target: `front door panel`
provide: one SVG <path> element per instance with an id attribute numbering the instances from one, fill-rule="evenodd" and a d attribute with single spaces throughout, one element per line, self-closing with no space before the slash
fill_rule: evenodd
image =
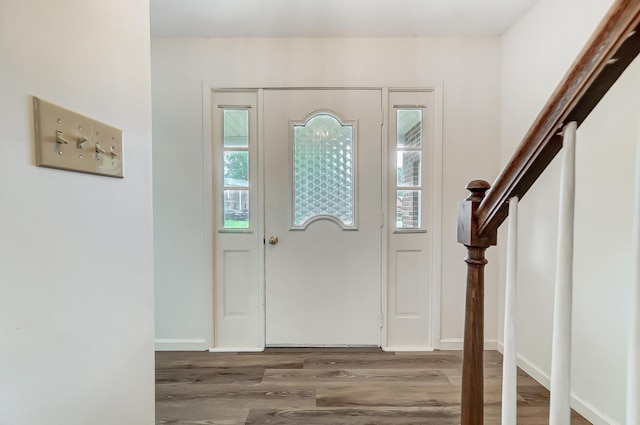
<path id="1" fill-rule="evenodd" d="M 266 344 L 272 346 L 309 346 L 380 345 L 381 255 L 382 198 L 381 175 L 381 90 L 264 90 L 264 165 L 266 317 Z"/>

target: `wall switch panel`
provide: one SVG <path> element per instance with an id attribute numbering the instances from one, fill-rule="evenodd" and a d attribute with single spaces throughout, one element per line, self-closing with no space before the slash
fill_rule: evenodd
<path id="1" fill-rule="evenodd" d="M 116 128 L 34 97 L 34 110 L 36 153 L 36 164 L 40 166 L 113 177 L 123 177 L 122 130 Z"/>

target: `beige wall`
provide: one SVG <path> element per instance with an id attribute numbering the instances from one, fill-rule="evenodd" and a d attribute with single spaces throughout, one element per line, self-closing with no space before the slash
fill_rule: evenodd
<path id="1" fill-rule="evenodd" d="M 498 170 L 499 146 L 499 93 L 500 39 L 480 38 L 332 39 L 152 39 L 152 69 L 154 153 L 154 186 L 156 265 L 156 337 L 182 347 L 207 348 L 211 342 L 207 320 L 211 303 L 207 298 L 211 281 L 211 237 L 207 231 L 206 178 L 208 170 L 203 170 L 203 152 L 207 152 L 203 130 L 203 86 L 208 87 L 420 87 L 442 82 L 444 89 L 443 114 L 443 151 L 442 291 L 440 339 L 445 347 L 461 347 L 465 285 L 464 248 L 456 242 L 456 203 L 468 195 L 464 188 L 469 181 L 477 178 L 494 179 Z M 497 264 L 493 260 L 487 270 L 487 339 L 497 338 Z"/>
<path id="2" fill-rule="evenodd" d="M 0 188 L 0 423 L 15 425 L 49 424 L 54 425 L 117 424 L 130 425 L 150 425 L 154 423 L 152 225 L 151 136 L 148 0 L 59 0 L 0 0 L 0 126 L 2 130 Z M 36 167 L 33 140 L 32 96 L 37 96 L 123 129 L 125 176 L 124 180 Z"/>
<path id="3" fill-rule="evenodd" d="M 577 177 L 575 239 L 572 384 L 575 407 L 595 424 L 624 423 L 624 406 L 628 301 L 632 275 L 631 228 L 634 193 L 634 165 L 640 115 L 640 62 L 636 60 L 579 129 L 577 141 Z M 546 101 L 611 4 L 610 0 L 542 0 L 503 37 L 501 120 L 501 162 L 505 163 Z M 519 350 L 521 365 L 544 383 L 548 382 L 550 372 L 552 315 L 558 204 L 559 158 L 556 159 L 520 204 L 520 221 L 518 302 Z M 505 239 L 502 233 L 500 253 L 504 255 Z"/>

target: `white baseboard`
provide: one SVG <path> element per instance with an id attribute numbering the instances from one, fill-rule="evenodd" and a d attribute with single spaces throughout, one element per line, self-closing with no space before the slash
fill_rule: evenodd
<path id="1" fill-rule="evenodd" d="M 590 403 L 577 396 L 572 390 L 571 395 L 571 407 L 577 412 L 594 425 L 622 425 Z M 551 381 L 550 374 L 525 357 L 518 353 L 517 358 L 517 362 L 519 367 L 544 387 L 549 390 Z M 504 353 L 504 346 L 502 342 L 498 342 L 497 349 L 500 353 Z"/>
<path id="2" fill-rule="evenodd" d="M 448 339 L 444 339 L 440 340 L 439 350 L 462 350 L 464 345 L 463 338 L 450 338 Z M 497 339 L 485 339 L 484 348 L 486 350 L 497 350 Z"/>
<path id="3" fill-rule="evenodd" d="M 598 409 L 590 403 L 582 399 L 572 392 L 572 407 L 575 411 L 579 413 L 586 419 L 595 425 L 622 425 Z"/>
<path id="4" fill-rule="evenodd" d="M 382 351 L 395 352 L 429 352 L 434 351 L 434 348 L 429 346 L 390 346 L 386 347 L 382 347 Z"/>
<path id="5" fill-rule="evenodd" d="M 221 353 L 242 352 L 260 352 L 264 351 L 264 347 L 211 347 L 213 348 L 208 348 L 208 351 L 214 353 Z"/>
<path id="6" fill-rule="evenodd" d="M 167 339 L 162 339 L 160 338 L 155 340 L 155 351 L 204 351 L 209 348 L 206 343 L 205 339 L 187 339 L 183 338 Z"/>

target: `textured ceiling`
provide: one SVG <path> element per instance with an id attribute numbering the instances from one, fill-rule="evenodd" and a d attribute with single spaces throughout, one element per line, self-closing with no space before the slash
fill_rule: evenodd
<path id="1" fill-rule="evenodd" d="M 489 36 L 502 34 L 539 0 L 151 0 L 151 32 L 153 37 L 396 37 L 419 36 Z"/>

